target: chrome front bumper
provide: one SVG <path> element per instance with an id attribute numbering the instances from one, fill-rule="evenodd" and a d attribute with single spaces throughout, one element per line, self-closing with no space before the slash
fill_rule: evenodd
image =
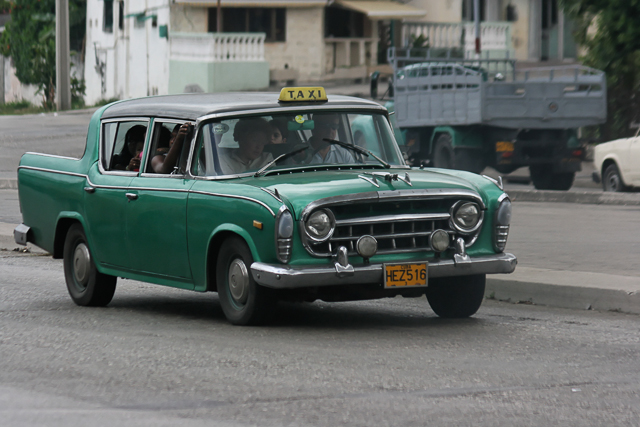
<path id="1" fill-rule="evenodd" d="M 251 271 L 256 282 L 266 287 L 286 289 L 338 285 L 363 284 L 383 284 L 383 264 L 364 264 L 356 266 L 342 266 L 336 262 L 334 267 L 328 266 L 296 266 L 276 265 L 256 262 L 251 265 Z M 518 261 L 513 254 L 503 253 L 495 255 L 471 258 L 467 256 L 453 259 L 433 261 L 415 261 L 416 263 L 423 262 L 428 262 L 428 277 L 433 278 L 481 274 L 510 273 L 514 271 Z"/>

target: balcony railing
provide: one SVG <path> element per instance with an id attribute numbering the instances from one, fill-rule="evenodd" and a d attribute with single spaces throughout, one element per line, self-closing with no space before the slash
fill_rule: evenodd
<path id="1" fill-rule="evenodd" d="M 327 62 L 326 61 L 325 73 L 331 74 L 341 69 L 358 68 L 365 70 L 362 77 L 366 77 L 366 66 L 373 65 L 372 58 L 376 59 L 377 51 L 377 40 L 373 38 L 325 38 L 325 50 Z"/>
<path id="2" fill-rule="evenodd" d="M 185 61 L 212 62 L 232 62 L 265 61 L 264 50 L 265 33 L 181 33 L 177 32 L 170 35 L 170 56 L 172 60 Z"/>
<path id="3" fill-rule="evenodd" d="M 414 38 L 421 36 L 428 38 L 430 48 L 462 48 L 467 58 L 475 52 L 475 31 L 473 23 L 403 23 L 402 34 L 403 46 L 410 46 Z M 513 51 L 511 36 L 511 22 L 482 22 L 480 38 L 482 51 L 503 51 L 507 55 Z"/>

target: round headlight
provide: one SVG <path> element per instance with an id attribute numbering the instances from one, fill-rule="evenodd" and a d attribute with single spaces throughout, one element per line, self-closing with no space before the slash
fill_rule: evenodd
<path id="1" fill-rule="evenodd" d="M 323 240 L 328 238 L 332 234 L 334 226 L 334 221 L 332 215 L 328 211 L 320 210 L 310 215 L 305 224 L 305 228 L 308 235 L 312 238 L 318 240 Z"/>
<path id="2" fill-rule="evenodd" d="M 464 232 L 472 231 L 478 224 L 480 217 L 480 211 L 478 207 L 475 203 L 468 202 L 460 205 L 455 211 L 453 217 L 453 221 L 457 228 L 461 231 L 466 231 Z"/>
<path id="3" fill-rule="evenodd" d="M 356 244 L 356 249 L 359 255 L 365 258 L 369 258 L 375 255 L 377 251 L 377 240 L 372 236 L 368 235 L 364 235 L 359 238 Z"/>
<path id="4" fill-rule="evenodd" d="M 511 216 L 512 210 L 511 203 L 509 199 L 504 199 L 501 203 L 497 211 L 496 215 L 496 219 L 497 225 L 504 226 L 510 225 Z"/>

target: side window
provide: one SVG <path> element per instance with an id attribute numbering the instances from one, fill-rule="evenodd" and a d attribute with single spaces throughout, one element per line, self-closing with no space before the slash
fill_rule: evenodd
<path id="1" fill-rule="evenodd" d="M 170 120 L 164 121 L 155 120 L 152 133 L 149 152 L 147 159 L 146 166 L 144 170 L 146 173 L 167 174 L 184 174 L 192 135 L 190 131 L 187 133 L 180 133 L 180 128 L 186 123 Z"/>
<path id="2" fill-rule="evenodd" d="M 148 123 L 145 121 L 123 121 L 121 122 L 111 122 L 103 124 L 102 133 L 102 165 L 105 170 L 110 171 L 136 171 L 135 163 L 132 159 L 136 158 L 140 160 L 143 151 Z"/>

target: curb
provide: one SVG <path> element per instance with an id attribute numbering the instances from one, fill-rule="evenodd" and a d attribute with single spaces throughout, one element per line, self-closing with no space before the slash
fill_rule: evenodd
<path id="1" fill-rule="evenodd" d="M 515 303 L 542 305 L 570 309 L 608 311 L 635 314 L 640 314 L 640 278 L 633 276 L 624 276 L 601 273 L 544 269 L 522 266 L 518 266 L 515 272 L 508 275 L 488 275 L 486 283 L 485 296 L 490 299 Z"/>
<path id="2" fill-rule="evenodd" d="M 598 192 L 570 191 L 530 190 L 510 190 L 505 190 L 512 201 L 535 202 L 577 203 L 578 204 L 599 204 L 640 206 L 640 193 L 620 193 Z"/>
<path id="3" fill-rule="evenodd" d="M 630 314 L 640 314 L 640 293 L 616 289 L 590 288 L 524 281 L 497 279 L 488 277 L 486 282 L 485 297 L 489 299 L 520 304 L 528 304 L 570 309 L 605 311 L 618 312 Z"/>

